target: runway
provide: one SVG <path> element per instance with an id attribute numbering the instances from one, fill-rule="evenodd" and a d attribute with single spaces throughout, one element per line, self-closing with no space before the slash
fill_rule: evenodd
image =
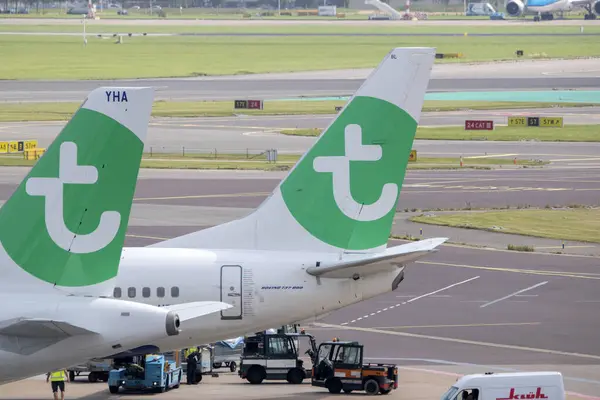
<path id="1" fill-rule="evenodd" d="M 318 71 L 211 77 L 125 80 L 53 81 L 0 81 L 0 101 L 21 102 L 73 101 L 80 102 L 96 87 L 116 85 L 131 86 L 151 86 L 156 88 L 155 99 L 179 101 L 216 100 L 233 100 L 239 98 L 250 98 L 268 100 L 294 97 L 339 96 L 352 95 L 372 70 L 367 69 L 334 71 Z M 587 90 L 600 88 L 600 70 L 597 59 L 570 60 L 519 61 L 511 62 L 467 64 L 435 64 L 427 92 L 468 91 L 523 90 L 561 89 L 566 90 Z"/>

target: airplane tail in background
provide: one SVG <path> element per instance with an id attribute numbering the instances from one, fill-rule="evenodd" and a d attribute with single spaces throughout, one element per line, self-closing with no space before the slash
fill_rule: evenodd
<path id="1" fill-rule="evenodd" d="M 153 88 L 140 88 L 106 87 L 93 90 L 9 199 L 0 210 L 0 272 L 3 290 L 16 290 L 34 287 L 40 291 L 56 286 L 69 293 L 95 295 L 113 295 L 111 281 L 116 277 L 133 199 L 153 102 Z"/>
<path id="2" fill-rule="evenodd" d="M 386 247 L 404 178 L 435 56 L 435 48 L 396 48 L 390 52 L 366 80 L 330 125 L 325 129 L 311 149 L 304 155 L 270 196 L 251 214 L 244 218 L 152 245 L 153 247 L 274 250 L 324 252 L 380 252 Z"/>

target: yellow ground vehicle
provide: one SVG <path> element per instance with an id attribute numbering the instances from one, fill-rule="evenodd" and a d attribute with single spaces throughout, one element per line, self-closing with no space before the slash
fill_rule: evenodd
<path id="1" fill-rule="evenodd" d="M 332 393 L 336 394 L 341 392 L 350 393 L 355 390 L 364 390 L 368 395 L 387 394 L 398 387 L 398 369 L 396 365 L 390 364 L 363 364 L 363 346 L 357 342 L 328 341 L 320 344 L 317 353 L 311 380 L 312 386 L 325 387 Z"/>

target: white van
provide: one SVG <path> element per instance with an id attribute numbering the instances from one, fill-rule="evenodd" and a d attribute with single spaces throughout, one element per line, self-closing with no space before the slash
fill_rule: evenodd
<path id="1" fill-rule="evenodd" d="M 537 399 L 554 400 L 566 400 L 563 380 L 561 372 L 525 372 L 521 373 L 490 373 L 466 375 L 461 378 L 442 396 L 441 400 L 533 400 Z"/>

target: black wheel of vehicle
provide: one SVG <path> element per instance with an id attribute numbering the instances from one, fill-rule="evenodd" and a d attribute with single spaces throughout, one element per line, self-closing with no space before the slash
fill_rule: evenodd
<path id="1" fill-rule="evenodd" d="M 111 394 L 117 394 L 119 390 L 119 387 L 117 386 L 109 386 L 109 390 Z"/>
<path id="2" fill-rule="evenodd" d="M 90 372 L 88 376 L 88 381 L 92 383 L 96 383 L 98 381 L 98 377 L 96 372 Z"/>
<path id="3" fill-rule="evenodd" d="M 260 384 L 265 378 L 266 373 L 263 367 L 254 365 L 250 368 L 247 374 L 246 379 L 252 384 Z"/>
<path id="4" fill-rule="evenodd" d="M 391 389 L 380 389 L 380 393 L 383 395 L 386 395 L 390 393 L 391 391 Z"/>
<path id="5" fill-rule="evenodd" d="M 374 395 L 378 394 L 380 389 L 379 384 L 376 380 L 372 379 L 368 379 L 364 384 L 364 391 L 365 391 L 367 395 Z"/>
<path id="6" fill-rule="evenodd" d="M 214 363 L 213 364 L 213 368 L 218 369 L 222 367 L 222 363 L 218 362 Z"/>
<path id="7" fill-rule="evenodd" d="M 75 379 L 75 371 L 69 371 L 69 379 L 72 383 Z"/>
<path id="8" fill-rule="evenodd" d="M 195 377 L 195 381 L 194 384 L 197 384 L 201 382 L 203 378 L 203 376 L 201 372 L 199 371 L 198 370 Z"/>
<path id="9" fill-rule="evenodd" d="M 235 372 L 237 368 L 237 364 L 234 362 L 232 362 L 229 364 L 229 368 L 231 372 Z"/>
<path id="10" fill-rule="evenodd" d="M 338 394 L 341 392 L 342 388 L 342 383 L 340 379 L 336 378 L 331 378 L 326 381 L 326 386 L 330 393 L 334 394 Z"/>
<path id="11" fill-rule="evenodd" d="M 304 381 L 305 376 L 304 372 L 298 368 L 293 368 L 288 372 L 287 377 L 287 381 L 292 384 L 300 384 Z"/>

